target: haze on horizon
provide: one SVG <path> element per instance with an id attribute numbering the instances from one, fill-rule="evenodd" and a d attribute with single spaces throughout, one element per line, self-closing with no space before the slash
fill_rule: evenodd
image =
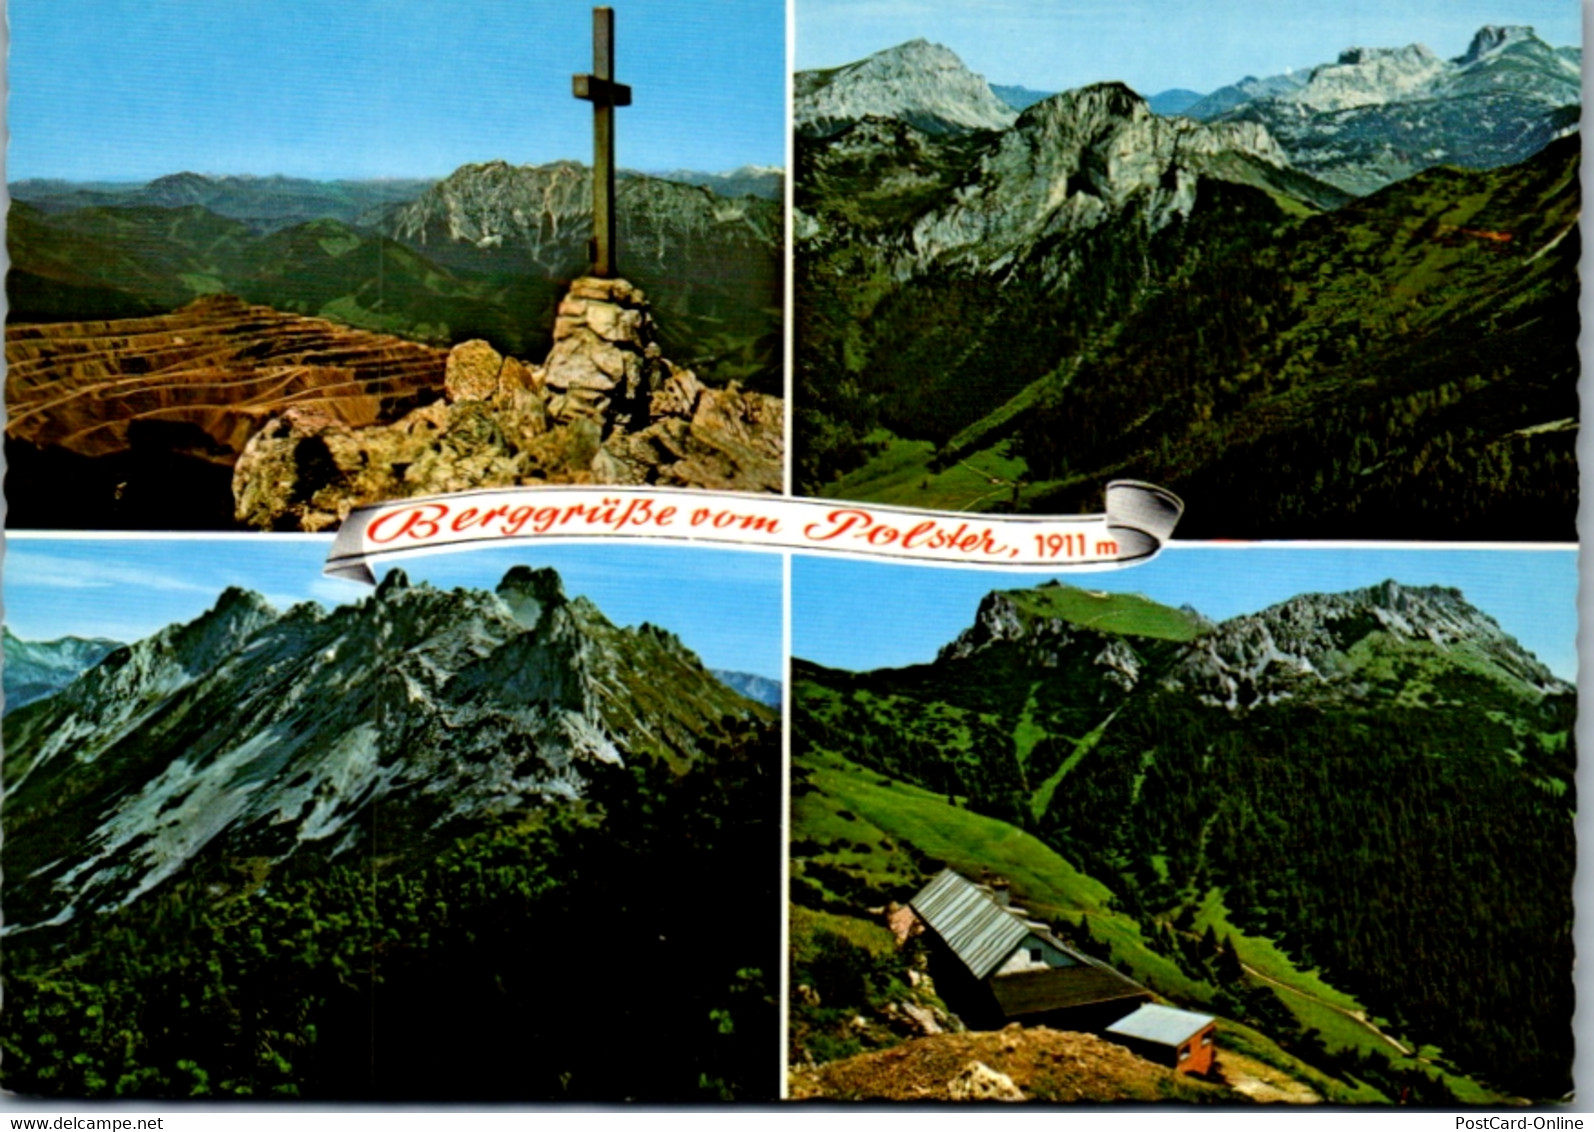
<path id="1" fill-rule="evenodd" d="M 1057 92 L 1104 81 L 1122 81 L 1145 97 L 1178 87 L 1206 94 L 1248 76 L 1264 77 L 1334 61 L 1342 50 L 1353 46 L 1398 47 L 1420 42 L 1445 59 L 1464 53 L 1478 29 L 1489 24 L 1526 24 L 1553 47 L 1581 44 L 1581 5 L 1567 0 L 1414 0 L 1387 6 L 1348 0 L 1298 0 L 1262 5 L 1252 0 L 897 0 L 796 0 L 796 69 L 832 69 L 921 36 L 950 49 L 990 83 Z"/>
<path id="2" fill-rule="evenodd" d="M 442 178 L 463 164 L 501 159 L 516 165 L 591 159 L 591 107 L 572 97 L 570 75 L 591 68 L 591 3 L 526 4 L 521 0 L 239 0 L 214 5 L 177 0 L 10 0 L 9 121 L 6 180 L 143 181 L 182 171 L 219 175 L 289 176 L 320 180 Z M 721 172 L 747 165 L 783 166 L 785 149 L 785 18 L 783 5 L 762 0 L 624 0 L 616 6 L 616 75 L 634 89 L 634 103 L 619 113 L 616 156 L 623 169 Z"/>

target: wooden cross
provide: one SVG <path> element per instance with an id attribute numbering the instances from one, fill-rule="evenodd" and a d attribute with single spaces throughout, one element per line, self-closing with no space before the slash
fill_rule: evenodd
<path id="1" fill-rule="evenodd" d="M 613 81 L 614 57 L 614 14 L 610 7 L 594 7 L 593 12 L 593 38 L 594 54 L 593 73 L 573 75 L 573 93 L 576 98 L 591 101 L 594 109 L 593 236 L 589 246 L 593 275 L 602 278 L 614 277 L 616 238 L 614 139 L 614 108 L 631 105 L 631 87 Z"/>

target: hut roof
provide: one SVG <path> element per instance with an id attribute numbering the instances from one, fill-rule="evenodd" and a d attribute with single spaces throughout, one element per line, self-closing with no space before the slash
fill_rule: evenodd
<path id="1" fill-rule="evenodd" d="M 912 899 L 910 906 L 968 968 L 978 980 L 990 975 L 1022 940 L 1037 930 L 998 903 L 990 892 L 949 869 L 943 869 Z"/>
<path id="2" fill-rule="evenodd" d="M 1216 1021 L 1213 1016 L 1195 1013 L 1157 1004 L 1146 1004 L 1108 1027 L 1108 1032 L 1170 1046 L 1176 1046 Z"/>

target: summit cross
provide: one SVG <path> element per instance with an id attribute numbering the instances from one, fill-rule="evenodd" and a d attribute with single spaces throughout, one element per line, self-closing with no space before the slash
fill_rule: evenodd
<path id="1" fill-rule="evenodd" d="M 594 116 L 593 209 L 593 237 L 589 248 L 593 275 L 601 279 L 615 276 L 616 224 L 614 142 L 614 108 L 631 105 L 631 87 L 614 81 L 614 13 L 610 7 L 594 7 L 593 12 L 593 73 L 573 75 L 573 97 L 593 102 Z"/>

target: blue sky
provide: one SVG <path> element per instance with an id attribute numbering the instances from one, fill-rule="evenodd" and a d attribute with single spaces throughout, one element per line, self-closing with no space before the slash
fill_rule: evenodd
<path id="1" fill-rule="evenodd" d="M 77 539 L 20 537 L 12 532 L 6 538 L 3 568 L 5 624 L 20 638 L 35 640 L 71 635 L 135 641 L 173 622 L 190 620 L 211 607 L 225 586 L 238 585 L 260 592 L 280 610 L 305 599 L 330 607 L 369 595 L 370 587 L 320 574 L 331 538 L 272 535 L 225 539 Z M 616 624 L 634 626 L 646 620 L 675 632 L 708 666 L 780 678 L 782 671 L 782 573 L 780 556 L 763 553 L 613 543 L 498 549 L 407 558 L 400 564 L 410 578 L 446 588 L 460 586 L 491 589 L 512 565 L 551 566 L 560 572 L 567 595 L 585 594 Z"/>
<path id="2" fill-rule="evenodd" d="M 1474 33 L 1484 24 L 1528 24 L 1554 46 L 1580 43 L 1580 5 L 1573 0 L 1328 0 L 1259 3 L 1249 0 L 797 0 L 796 56 L 798 69 L 835 67 L 919 36 L 946 45 L 989 81 L 1055 92 L 1105 80 L 1121 80 L 1146 96 L 1178 86 L 1205 93 L 1249 75 L 1264 76 L 1331 61 L 1348 46 L 1399 46 L 1419 41 L 1446 58 L 1464 53 Z"/>
<path id="3" fill-rule="evenodd" d="M 1576 679 L 1577 557 L 1574 549 L 1537 550 L 1389 549 L 1175 544 L 1150 563 L 1120 570 L 1062 573 L 937 569 L 814 557 L 794 558 L 792 585 L 793 655 L 853 671 L 926 662 L 973 621 L 980 599 L 991 590 L 1025 588 L 1057 576 L 1066 583 L 1113 592 L 1137 592 L 1169 606 L 1188 604 L 1217 621 L 1257 611 L 1302 593 L 1346 591 L 1393 579 L 1403 584 L 1454 586 L 1562 678 Z"/>
<path id="4" fill-rule="evenodd" d="M 591 3 L 572 0 L 10 0 L 10 146 L 6 178 L 141 179 L 182 171 L 337 178 L 444 176 L 463 163 L 502 159 L 519 164 L 591 156 L 591 108 L 572 97 L 570 75 L 591 70 Z M 617 157 L 623 168 L 720 171 L 746 164 L 784 164 L 786 11 L 781 0 L 616 0 L 616 75 L 634 89 L 634 104 L 618 112 Z"/>

